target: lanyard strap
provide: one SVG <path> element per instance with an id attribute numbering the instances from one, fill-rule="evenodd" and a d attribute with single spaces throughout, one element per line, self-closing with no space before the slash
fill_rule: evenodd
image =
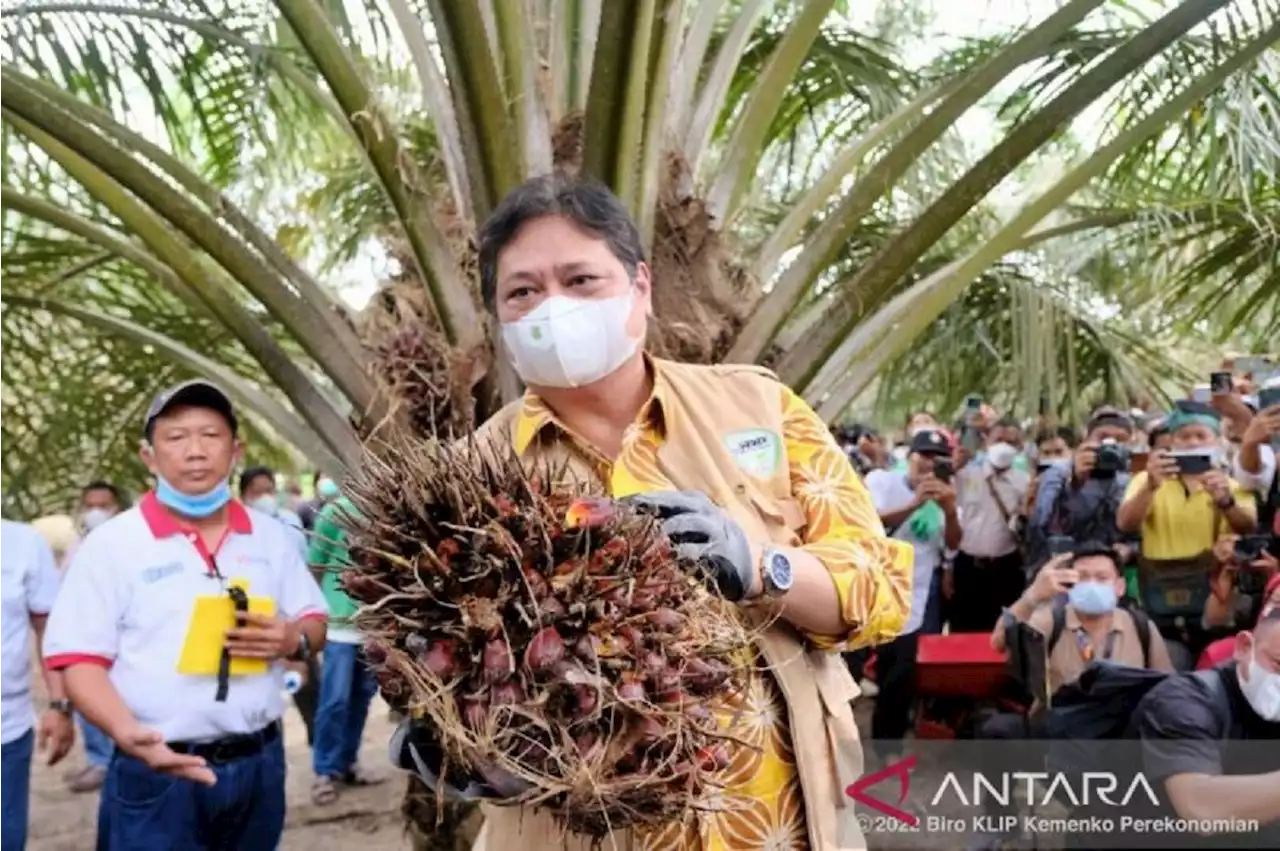
<path id="1" fill-rule="evenodd" d="M 229 691 L 231 655 L 224 643 L 219 662 L 215 699 L 216 702 L 225 702 Z M 232 586 L 226 590 L 237 613 L 243 613 L 248 611 L 249 600 L 244 590 L 237 586 Z M 212 570 L 217 571 L 216 564 L 211 561 Z"/>
<path id="2" fill-rule="evenodd" d="M 1082 657 L 1086 663 L 1092 662 L 1095 656 L 1093 644 L 1083 627 L 1078 627 L 1075 631 L 1076 642 Z M 1102 659 L 1110 659 L 1113 655 L 1116 636 L 1116 631 L 1112 630 L 1108 633 L 1103 652 Z"/>

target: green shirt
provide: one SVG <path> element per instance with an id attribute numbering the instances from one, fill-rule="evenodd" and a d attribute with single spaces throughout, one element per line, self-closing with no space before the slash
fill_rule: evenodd
<path id="1" fill-rule="evenodd" d="M 340 523 L 339 512 L 346 512 L 354 516 L 355 508 L 346 497 L 340 497 L 325 505 L 316 518 L 310 538 L 307 559 L 308 565 L 318 571 L 322 571 L 321 588 L 330 612 L 329 619 L 330 629 L 353 629 L 350 619 L 359 607 L 340 586 L 341 573 L 351 565 L 346 538 L 347 534 L 345 527 Z"/>

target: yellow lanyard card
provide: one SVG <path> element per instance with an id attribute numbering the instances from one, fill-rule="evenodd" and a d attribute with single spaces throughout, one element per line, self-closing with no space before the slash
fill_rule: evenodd
<path id="1" fill-rule="evenodd" d="M 236 627 L 234 602 L 227 593 L 217 595 L 205 595 L 196 598 L 177 669 L 179 674 L 201 676 L 217 676 L 227 631 Z M 238 587 L 248 595 L 248 612 L 270 616 L 275 615 L 275 603 L 270 597 L 255 597 L 249 594 L 248 581 L 236 578 L 229 583 L 231 587 Z M 232 656 L 230 663 L 230 675 L 237 676 L 267 673 L 270 664 L 268 660 Z"/>

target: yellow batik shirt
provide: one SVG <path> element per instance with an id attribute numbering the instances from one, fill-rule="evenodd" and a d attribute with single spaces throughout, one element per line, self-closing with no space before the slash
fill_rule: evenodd
<path id="1" fill-rule="evenodd" d="M 780 385 L 785 449 L 795 498 L 803 508 L 807 521 L 804 549 L 823 561 L 835 581 L 845 622 L 862 626 L 842 636 L 808 636 L 817 646 L 829 649 L 852 649 L 884 643 L 896 636 L 908 617 L 911 596 L 912 550 L 886 537 L 865 486 L 816 413 L 789 389 Z M 721 778 L 724 797 L 732 802 L 719 811 L 700 815 L 695 823 L 677 824 L 641 835 L 639 846 L 647 851 L 783 851 L 809 848 L 802 792 L 793 753 L 787 707 L 776 683 L 759 660 L 741 705 L 732 706 L 737 733 L 746 740 Z M 628 431 L 616 461 L 612 462 L 562 425 L 540 399 L 528 393 L 514 428 L 516 449 L 521 454 L 545 428 L 553 428 L 596 471 L 600 484 L 617 497 L 674 488 L 659 470 L 658 451 L 664 440 L 661 373 L 657 374 L 654 395 Z"/>

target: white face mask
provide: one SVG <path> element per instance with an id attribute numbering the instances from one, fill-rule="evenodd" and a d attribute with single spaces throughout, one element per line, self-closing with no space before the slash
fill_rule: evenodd
<path id="1" fill-rule="evenodd" d="M 1018 453 L 1017 447 L 1005 442 L 999 442 L 988 447 L 987 458 L 993 468 L 999 470 L 1009 469 Z"/>
<path id="2" fill-rule="evenodd" d="M 267 494 L 256 498 L 248 504 L 251 508 L 273 516 L 277 514 L 279 509 L 276 497 L 272 495 Z"/>
<path id="3" fill-rule="evenodd" d="M 577 299 L 564 296 L 550 296 L 522 319 L 502 325 L 503 342 L 520 377 L 528 384 L 547 387 L 572 388 L 590 384 L 614 372 L 635 353 L 640 342 L 627 334 L 627 326 L 634 302 L 634 290 L 630 288 L 626 293 L 607 299 Z"/>
<path id="4" fill-rule="evenodd" d="M 1250 705 L 1259 716 L 1270 722 L 1280 722 L 1280 674 L 1266 669 L 1257 661 L 1257 648 L 1255 644 L 1248 664 L 1247 679 L 1243 676 L 1238 677 L 1241 690 Z"/>
<path id="5" fill-rule="evenodd" d="M 108 509 L 100 508 L 93 508 L 85 511 L 82 516 L 82 522 L 86 531 L 90 531 L 101 525 L 114 516 L 115 512 Z"/>

